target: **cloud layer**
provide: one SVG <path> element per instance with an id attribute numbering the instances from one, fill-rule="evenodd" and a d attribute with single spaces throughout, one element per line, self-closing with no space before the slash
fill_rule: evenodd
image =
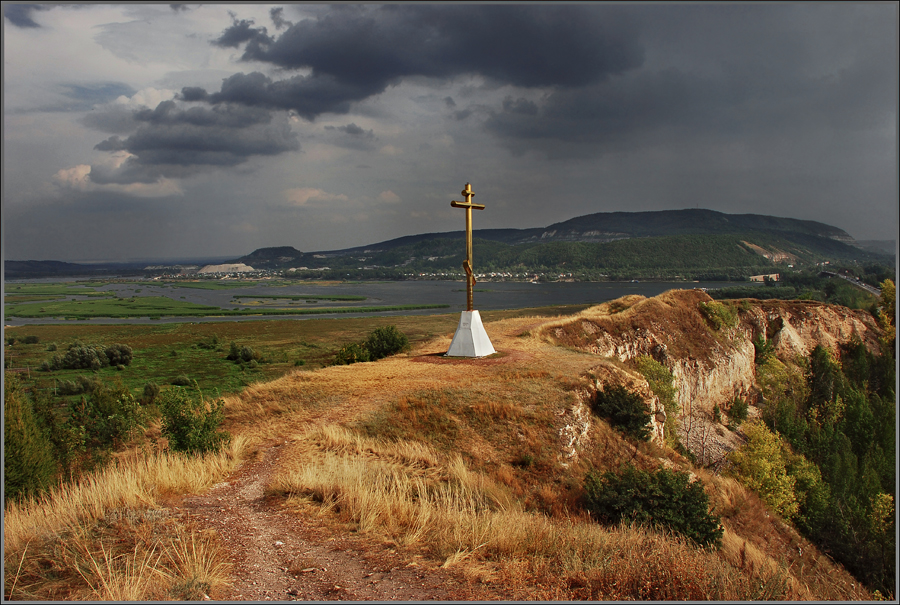
<path id="1" fill-rule="evenodd" d="M 483 227 L 533 227 L 593 212 L 698 207 L 806 218 L 836 225 L 863 239 L 891 237 L 896 230 L 898 65 L 897 4 L 731 4 L 713 5 L 595 4 L 443 5 L 4 5 L 5 231 L 7 253 L 19 259 L 36 253 L 45 242 L 61 242 L 51 257 L 74 259 L 59 237 L 34 237 L 34 229 L 66 230 L 76 206 L 87 216 L 102 211 L 106 220 L 78 224 L 99 243 L 118 216 L 169 232 L 138 234 L 126 240 L 148 257 L 163 239 L 179 254 L 241 254 L 266 245 L 288 245 L 307 250 L 355 246 L 412 233 L 458 228 L 448 203 L 469 180 L 489 209 L 478 217 Z M 178 233 L 194 235 L 173 239 L 169 213 L 180 213 Z"/>

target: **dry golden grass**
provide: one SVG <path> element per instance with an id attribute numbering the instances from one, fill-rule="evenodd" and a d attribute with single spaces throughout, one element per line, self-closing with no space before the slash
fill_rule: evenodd
<path id="1" fill-rule="evenodd" d="M 330 439 L 332 450 L 316 461 L 282 473 L 271 483 L 271 491 L 314 507 L 321 514 L 336 514 L 342 521 L 354 523 L 358 531 L 375 534 L 402 546 L 418 543 L 426 547 L 447 566 L 471 566 L 470 572 L 503 582 L 517 573 L 542 574 L 540 581 L 521 586 L 521 599 L 553 595 L 557 598 L 613 599 L 700 599 L 737 600 L 752 594 L 760 598 L 792 599 L 798 595 L 789 590 L 788 575 L 772 562 L 759 562 L 754 575 L 747 574 L 726 558 L 712 551 L 700 549 L 680 538 L 640 528 L 604 528 L 588 520 L 556 519 L 525 511 L 507 489 L 468 467 L 459 455 L 446 460 L 446 474 L 434 478 L 414 464 L 404 464 L 392 448 L 405 448 L 403 444 L 385 444 L 349 435 L 344 429 L 326 429 L 319 434 Z"/>
<path id="2" fill-rule="evenodd" d="M 203 491 L 229 474 L 245 453 L 247 440 L 238 435 L 227 449 L 215 454 L 199 457 L 162 453 L 117 459 L 116 463 L 73 484 L 52 490 L 41 499 L 7 505 L 4 512 L 4 563 L 7 570 L 16 569 L 16 575 L 7 574 L 4 593 L 7 598 L 32 599 L 144 600 L 165 597 L 170 591 L 196 597 L 227 580 L 226 557 L 217 546 L 213 536 L 202 535 L 170 518 L 159 502 L 171 495 Z"/>

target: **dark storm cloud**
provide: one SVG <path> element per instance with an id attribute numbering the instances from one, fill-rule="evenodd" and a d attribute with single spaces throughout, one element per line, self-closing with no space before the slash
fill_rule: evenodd
<path id="1" fill-rule="evenodd" d="M 236 74 L 224 80 L 220 92 L 209 94 L 205 90 L 193 87 L 182 89 L 182 99 L 192 101 L 206 101 L 213 104 L 224 103 L 236 103 L 270 109 L 291 110 L 310 121 L 324 112 L 339 113 L 348 113 L 352 102 L 357 101 L 381 92 L 383 88 L 366 83 L 359 83 L 340 80 L 332 76 L 296 76 L 289 79 L 276 81 L 259 72 L 254 72 L 249 74 Z"/>
<path id="2" fill-rule="evenodd" d="M 127 138 L 111 137 L 94 146 L 99 151 L 116 152 L 125 151 L 132 155 L 123 166 L 115 169 L 105 169 L 98 166 L 92 167 L 91 180 L 98 183 L 111 183 L 154 182 L 160 177 L 182 177 L 210 167 L 230 167 L 246 162 L 251 156 L 271 156 L 299 149 L 299 144 L 284 114 L 276 116 L 258 108 L 238 107 L 220 104 L 210 109 L 196 107 L 181 109 L 172 101 L 166 101 L 153 108 L 133 112 L 133 121 L 140 126 Z"/>
<path id="3" fill-rule="evenodd" d="M 254 28 L 253 26 L 255 22 L 252 20 L 237 20 L 235 17 L 233 26 L 229 28 L 217 39 L 213 41 L 213 44 L 225 48 L 235 48 L 245 42 L 259 38 L 263 40 L 267 40 L 266 27 Z"/>
<path id="4" fill-rule="evenodd" d="M 36 4 L 6 4 L 4 7 L 4 16 L 14 25 L 21 28 L 37 28 L 41 26 L 32 19 L 32 14 L 37 11 L 43 11 L 50 10 L 51 6 Z"/>
<path id="5" fill-rule="evenodd" d="M 221 91 L 207 96 L 209 102 L 236 102 L 273 108 L 292 109 L 309 120 L 325 112 L 346 113 L 352 103 L 377 94 L 408 76 L 443 78 L 476 73 L 497 82 L 527 87 L 578 87 L 601 81 L 612 75 L 639 67 L 643 61 L 643 51 L 637 40 L 637 28 L 627 13 L 614 6 L 440 6 L 418 5 L 412 6 L 336 6 L 317 19 L 307 19 L 292 25 L 279 36 L 269 36 L 264 27 L 254 28 L 251 21 L 237 20 L 213 44 L 230 48 L 246 42 L 243 60 L 269 63 L 285 69 L 312 69 L 312 74 L 275 82 L 262 74 L 236 74 L 224 82 Z M 198 91 L 190 91 L 195 99 L 202 96 Z"/>

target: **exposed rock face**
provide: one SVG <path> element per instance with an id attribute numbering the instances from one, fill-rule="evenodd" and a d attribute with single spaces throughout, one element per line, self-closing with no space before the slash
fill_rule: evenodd
<path id="1" fill-rule="evenodd" d="M 855 337 L 877 352 L 879 329 L 874 319 L 867 313 L 815 302 L 751 300 L 731 306 L 736 321 L 716 329 L 701 311 L 701 305 L 714 302 L 704 291 L 669 291 L 655 298 L 629 297 L 588 309 L 575 318 L 548 327 L 544 334 L 561 344 L 571 346 L 620 363 L 597 366 L 598 389 L 603 383 L 622 384 L 643 395 L 653 415 L 654 438 L 662 441 L 665 413 L 644 378 L 627 363 L 639 356 L 649 356 L 669 368 L 675 379 L 682 437 L 694 451 L 691 439 L 697 440 L 692 421 L 703 419 L 702 434 L 721 430 L 708 426 L 715 405 L 725 411 L 736 397 L 755 403 L 756 393 L 755 338 L 761 336 L 773 344 L 776 355 L 785 360 L 807 355 L 819 344 L 838 354 L 839 348 Z"/>

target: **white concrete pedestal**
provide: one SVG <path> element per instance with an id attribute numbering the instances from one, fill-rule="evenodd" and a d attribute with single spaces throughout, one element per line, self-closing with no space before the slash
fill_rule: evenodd
<path id="1" fill-rule="evenodd" d="M 455 357 L 482 357 L 496 353 L 482 324 L 479 311 L 462 311 L 460 321 L 446 356 Z"/>

